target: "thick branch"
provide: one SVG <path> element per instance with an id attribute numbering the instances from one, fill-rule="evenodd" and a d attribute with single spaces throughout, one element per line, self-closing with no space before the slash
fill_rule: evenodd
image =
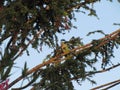
<path id="1" fill-rule="evenodd" d="M 53 63 L 59 58 L 62 56 L 64 56 L 68 54 L 77 50 L 81 51 L 84 50 L 85 50 L 92 47 L 93 46 L 92 43 L 89 43 L 83 46 L 81 46 L 71 50 L 71 51 L 66 53 L 62 53 L 62 54 L 52 58 L 49 60 L 45 62 L 43 62 L 43 63 L 36 66 L 28 71 L 27 71 L 26 75 L 28 75 L 34 72 L 47 65 L 51 63 Z M 105 44 L 111 40 L 116 40 L 114 39 L 118 38 L 119 32 L 120 34 L 120 29 L 108 35 L 103 38 L 99 39 L 100 40 L 104 40 L 106 41 L 102 42 L 101 45 L 100 43 L 98 47 L 97 45 L 97 48 L 104 45 Z M 21 76 L 19 77 L 11 83 L 10 82 L 9 88 L 19 81 L 24 77 Z M 64 60 L 62 60 L 57 61 L 60 62 Z M 107 39 L 108 39 L 110 40 L 106 40 L 107 37 Z"/>

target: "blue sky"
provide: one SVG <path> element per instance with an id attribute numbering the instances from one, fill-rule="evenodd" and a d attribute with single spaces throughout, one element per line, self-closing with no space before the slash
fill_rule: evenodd
<path id="1" fill-rule="evenodd" d="M 104 36 L 99 34 L 93 35 L 89 36 L 91 37 L 86 37 L 86 35 L 88 32 L 98 30 L 102 30 L 106 33 L 110 33 L 120 28 L 118 27 L 120 26 L 116 26 L 112 24 L 115 23 L 120 23 L 120 3 L 115 2 L 118 0 L 113 0 L 113 2 L 112 3 L 107 1 L 108 0 L 101 0 L 101 3 L 96 3 L 94 6 L 94 7 L 96 10 L 99 18 L 100 18 L 99 20 L 95 17 L 92 16 L 92 17 L 87 16 L 87 14 L 80 13 L 76 14 L 77 20 L 77 21 L 72 24 L 76 25 L 78 27 L 77 29 L 73 29 L 68 33 L 65 35 L 59 35 L 60 39 L 61 37 L 63 38 L 68 39 L 72 37 L 73 36 L 78 36 L 82 38 L 84 43 L 89 43 L 91 40 L 95 38 L 100 38 Z M 82 86 L 77 85 L 79 84 L 74 83 L 75 89 L 78 90 L 91 90 L 89 89 L 105 83 L 113 81 L 119 79 L 120 72 L 119 71 L 120 68 L 117 68 L 109 72 L 102 74 L 95 75 L 93 79 L 97 81 L 97 85 L 93 85 L 86 81 L 82 83 Z M 25 52 L 23 56 L 21 56 L 16 62 L 16 66 L 18 66 L 22 68 L 24 66 L 24 62 L 27 61 L 28 63 L 29 68 L 31 68 L 37 65 L 42 62 L 46 55 L 50 53 L 52 51 L 47 47 L 43 47 L 43 52 L 39 53 L 36 53 L 38 52 L 34 50 L 30 48 L 29 47 L 30 52 L 30 56 L 27 56 Z M 13 81 L 15 78 L 16 77 L 20 75 L 21 70 L 18 68 L 14 68 L 12 75 L 10 79 L 10 81 Z M 115 55 L 116 57 L 112 59 L 115 63 L 120 62 L 120 55 L 119 57 L 120 50 L 115 50 Z M 116 90 L 120 89 L 120 85 L 117 86 L 109 90 Z M 16 87 L 22 84 L 18 83 L 18 84 L 14 86 Z M 25 89 L 28 90 L 30 89 Z"/>
<path id="2" fill-rule="evenodd" d="M 98 16 L 100 19 L 98 20 L 94 17 L 88 17 L 87 15 L 81 14 L 82 13 L 76 15 L 78 18 L 77 23 L 76 23 L 78 27 L 79 31 L 76 33 L 83 37 L 83 42 L 84 40 L 86 44 L 87 43 L 90 42 L 92 38 L 99 38 L 103 36 L 99 34 L 93 35 L 92 35 L 89 37 L 84 36 L 90 31 L 99 30 L 103 30 L 104 32 L 109 34 L 110 33 L 120 28 L 118 27 L 120 26 L 116 26 L 112 24 L 115 23 L 120 23 L 120 13 L 119 8 L 120 10 L 120 4 L 116 2 L 116 0 L 113 1 L 113 3 L 111 3 L 105 0 L 101 0 L 103 1 L 100 3 L 95 4 L 95 7 L 94 8 L 96 9 Z M 91 90 L 89 89 L 100 85 L 103 84 L 119 79 L 120 72 L 119 70 L 120 68 L 117 68 L 109 72 L 96 75 L 95 75 L 93 79 L 97 82 L 97 85 L 92 85 L 88 82 L 86 80 L 83 84 L 82 82 L 82 86 L 79 86 L 75 84 L 75 86 L 76 90 Z M 120 60 L 120 55 L 119 57 L 120 50 L 115 50 L 115 55 L 116 57 L 112 59 L 115 63 L 119 62 Z M 116 90 L 120 89 L 120 85 L 119 85 L 115 87 L 110 89 L 111 90 Z"/>

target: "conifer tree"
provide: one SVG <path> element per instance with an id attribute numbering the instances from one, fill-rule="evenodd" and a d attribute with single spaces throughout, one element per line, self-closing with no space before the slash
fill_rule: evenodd
<path id="1" fill-rule="evenodd" d="M 85 13 L 80 11 L 82 9 L 89 12 L 88 16 L 93 16 L 98 17 L 94 8 L 94 4 L 102 2 L 99 0 L 0 0 L 0 47 L 3 51 L 0 51 L 0 88 L 4 88 L 2 90 L 11 88 L 14 90 L 22 90 L 30 86 L 32 86 L 31 90 L 74 90 L 73 82 L 71 81 L 75 80 L 78 84 L 85 80 L 89 80 L 92 83 L 97 83 L 90 78 L 96 74 L 108 71 L 119 66 L 120 64 L 114 65 L 113 63 L 111 67 L 106 67 L 112 62 L 111 57 L 114 57 L 114 52 L 113 54 L 114 49 L 120 45 L 120 29 L 115 31 L 110 34 L 106 34 L 102 31 L 98 30 L 93 32 L 89 32 L 88 35 L 98 33 L 104 34 L 104 37 L 100 39 L 96 40 L 91 40 L 93 41 L 85 45 L 82 41 L 80 37 L 75 37 L 74 35 L 71 39 L 67 40 L 61 40 L 58 38 L 58 34 L 65 34 L 66 30 L 70 32 L 72 28 L 76 28 L 72 22 L 72 20 L 76 20 L 75 13 Z M 29 54 L 28 46 L 32 46 L 30 47 L 42 53 L 42 47 L 46 45 L 54 51 L 46 56 L 45 60 L 42 61 L 44 62 L 39 64 L 28 70 L 27 61 L 25 63 L 20 76 L 16 76 L 14 80 L 8 84 L 9 80 L 8 79 L 13 74 L 11 72 L 15 65 L 15 61 L 26 52 L 28 56 Z M 12 87 L 18 82 L 27 79 L 30 81 L 23 86 L 17 87 Z M 101 70 L 97 70 L 97 68 L 93 65 L 99 61 L 101 61 Z M 2 47 L 4 42 L 7 46 Z M 120 83 L 118 79 L 115 83 Z M 88 58 L 93 54 L 92 58 Z M 111 2 L 113 0 L 107 0 Z M 88 71 L 87 68 L 91 68 Z"/>

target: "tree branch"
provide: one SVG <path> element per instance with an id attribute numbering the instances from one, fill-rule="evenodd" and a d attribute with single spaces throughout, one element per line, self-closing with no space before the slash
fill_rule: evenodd
<path id="1" fill-rule="evenodd" d="M 106 72 L 111 70 L 120 66 L 120 63 L 119 63 L 115 65 L 113 65 L 113 66 L 106 69 L 101 70 L 93 72 L 90 74 L 86 74 L 86 76 L 87 76 L 100 73 Z M 79 76 L 77 77 L 70 78 L 72 79 L 70 80 L 74 80 L 82 77 Z"/>
<path id="2" fill-rule="evenodd" d="M 81 51 L 84 50 L 91 48 L 93 45 L 92 43 L 89 43 L 83 46 L 80 46 L 74 49 L 73 49 L 69 52 L 61 53 L 63 54 L 54 57 L 47 61 L 43 62 L 43 63 L 38 65 L 34 67 L 28 71 L 27 70 L 26 75 L 28 75 L 34 72 L 47 65 L 51 63 L 53 63 L 59 58 L 62 56 L 64 56 L 68 54 L 77 50 Z M 120 31 L 120 29 L 119 29 L 114 32 L 108 35 L 103 38 L 99 39 L 100 40 L 105 40 L 105 41 L 98 45 L 97 48 L 95 47 L 97 50 L 98 46 L 100 46 L 98 47 L 102 46 L 108 42 L 108 40 L 105 39 L 109 39 L 109 42 L 111 40 L 116 40 L 114 39 L 118 38 Z M 25 78 L 23 76 L 19 76 L 17 79 L 10 83 L 9 88 L 19 81 L 23 78 Z M 59 60 L 58 63 L 62 61 L 64 60 Z"/>
<path id="3" fill-rule="evenodd" d="M 87 4 L 94 3 L 98 1 L 99 0 L 95 0 L 91 2 L 89 0 L 85 0 L 85 1 L 78 4 L 68 9 L 67 12 L 72 11 L 74 9 L 78 9 L 83 6 Z"/>
<path id="4" fill-rule="evenodd" d="M 105 87 L 106 86 L 113 84 L 113 85 L 120 83 L 120 79 L 116 80 L 112 82 L 110 82 L 106 84 L 104 84 L 100 86 L 90 89 L 90 90 L 94 90 Z M 108 90 L 106 89 L 101 89 L 104 90 Z M 114 83 L 115 83 L 116 84 L 114 84 Z"/>
<path id="5" fill-rule="evenodd" d="M 110 86 L 108 86 L 108 87 L 103 89 L 103 90 L 107 90 L 119 84 L 120 84 L 120 80 L 119 82 L 117 82 L 114 84 Z"/>
<path id="6" fill-rule="evenodd" d="M 14 62 L 26 49 L 32 42 L 33 44 L 33 41 L 37 38 L 35 37 L 39 37 L 39 36 L 43 31 L 44 30 L 39 30 L 41 31 L 37 31 L 39 32 L 33 37 L 31 41 L 29 41 L 29 43 L 24 47 L 22 47 L 21 51 L 17 54 L 19 55 L 15 55 L 17 56 L 12 59 Z"/>

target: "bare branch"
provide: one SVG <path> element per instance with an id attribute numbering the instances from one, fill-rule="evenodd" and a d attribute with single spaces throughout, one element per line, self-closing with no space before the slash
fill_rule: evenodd
<path id="1" fill-rule="evenodd" d="M 120 79 L 119 79 L 117 80 L 116 80 L 112 82 L 110 82 L 106 84 L 104 84 L 100 86 L 90 89 L 91 90 L 96 90 L 100 88 L 102 88 L 109 85 L 114 84 L 112 85 L 120 83 Z M 101 90 L 105 90 L 107 89 L 103 89 Z"/>
<path id="2" fill-rule="evenodd" d="M 119 84 L 120 84 L 120 82 L 116 82 L 116 83 L 110 86 L 108 86 L 108 87 L 103 89 L 103 90 L 107 90 Z"/>

